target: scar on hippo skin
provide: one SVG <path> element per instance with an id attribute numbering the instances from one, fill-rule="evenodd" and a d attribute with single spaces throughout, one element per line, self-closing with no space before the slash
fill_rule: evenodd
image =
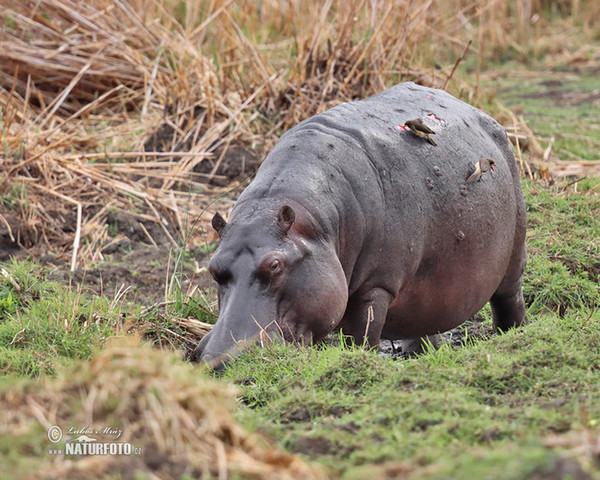
<path id="1" fill-rule="evenodd" d="M 427 177 L 426 180 L 427 187 L 431 190 L 435 187 L 434 183 L 431 178 Z"/>
<path id="2" fill-rule="evenodd" d="M 434 166 L 433 169 L 435 175 L 439 177 L 441 177 L 443 175 L 442 171 L 439 166 Z"/>
<path id="3" fill-rule="evenodd" d="M 434 113 L 428 113 L 427 112 L 426 117 L 431 119 L 435 121 L 442 127 L 446 127 L 447 125 L 447 123 L 443 118 L 439 117 Z"/>
<path id="4" fill-rule="evenodd" d="M 466 197 L 467 197 L 468 193 L 468 187 L 467 189 L 466 185 L 461 185 L 459 188 L 459 192 L 461 196 Z"/>
<path id="5" fill-rule="evenodd" d="M 460 230 L 455 233 L 455 237 L 458 242 L 462 241 L 465 237 L 465 233 Z"/>

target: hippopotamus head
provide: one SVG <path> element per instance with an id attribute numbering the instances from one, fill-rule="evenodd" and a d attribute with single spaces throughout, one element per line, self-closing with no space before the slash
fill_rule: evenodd
<path id="1" fill-rule="evenodd" d="M 341 265 L 331 244 L 305 209 L 298 205 L 276 202 L 267 209 L 263 202 L 259 205 L 248 202 L 236 206 L 228 224 L 218 212 L 211 221 L 221 240 L 220 244 L 209 264 L 209 270 L 218 285 L 219 317 L 213 330 L 202 339 L 192 356 L 195 361 L 203 360 L 215 367 L 220 366 L 246 345 L 256 342 L 262 343 L 275 339 L 297 343 L 318 341 L 333 329 L 343 316 L 347 301 L 347 285 Z"/>

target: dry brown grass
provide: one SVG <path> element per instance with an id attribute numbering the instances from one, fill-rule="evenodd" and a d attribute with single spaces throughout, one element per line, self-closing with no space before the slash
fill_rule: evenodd
<path id="1" fill-rule="evenodd" d="M 550 48 L 574 54 L 558 41 L 549 46 L 545 36 L 544 2 L 514 0 L 470 1 L 329 0 L 325 2 L 225 0 L 43 0 L 28 2 L 0 1 L 3 14 L 0 20 L 0 97 L 3 152 L 0 156 L 0 215 L 8 212 L 17 219 L 11 232 L 17 242 L 35 252 L 50 250 L 74 267 L 102 260 L 101 247 L 110 241 L 106 220 L 109 211 L 135 212 L 141 221 L 157 223 L 173 244 L 181 241 L 186 216 L 206 227 L 209 215 L 203 213 L 209 202 L 226 189 L 212 184 L 232 144 L 263 154 L 271 147 L 280 133 L 302 119 L 344 101 L 365 97 L 400 81 L 409 80 L 444 88 L 474 104 L 480 100 L 478 81 L 471 85 L 452 77 L 453 68 L 472 40 L 468 55 L 478 55 L 478 73 L 492 56 L 512 48 L 526 56 Z M 563 12 L 562 26 L 567 30 L 575 25 L 591 36 L 597 33 L 598 6 L 593 2 L 563 1 L 551 3 Z M 222 200 L 219 208 L 227 208 L 227 200 Z"/>
<path id="2" fill-rule="evenodd" d="M 5 439 L 27 437 L 48 447 L 46 432 L 53 425 L 59 426 L 64 432 L 63 441 L 53 447 L 64 449 L 64 442 L 77 438 L 78 434 L 68 435 L 69 428 L 96 430 L 104 426 L 123 433 L 116 441 L 131 443 L 133 448 L 141 448 L 141 455 L 102 455 L 80 456 L 52 455 L 29 448 L 20 451 L 20 466 L 32 473 L 26 478 L 86 479 L 97 478 L 145 478 L 176 479 L 186 474 L 191 478 L 211 478 L 226 479 L 237 473 L 240 478 L 265 479 L 322 479 L 324 475 L 295 457 L 272 446 L 265 438 L 250 434 L 234 421 L 231 414 L 236 393 L 234 387 L 208 379 L 188 365 L 175 362 L 167 353 L 138 344 L 134 337 L 122 337 L 115 340 L 90 361 L 73 370 L 61 372 L 57 378 L 47 378 L 41 383 L 34 382 L 3 392 L 0 397 L 3 407 L 0 413 L 0 436 Z M 115 442 L 113 435 L 92 435 L 99 442 Z"/>

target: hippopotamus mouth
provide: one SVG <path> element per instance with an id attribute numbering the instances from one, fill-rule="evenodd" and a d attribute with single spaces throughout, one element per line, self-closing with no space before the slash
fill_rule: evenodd
<path id="1" fill-rule="evenodd" d="M 255 345 L 262 348 L 274 342 L 280 342 L 288 344 L 311 344 L 313 339 L 310 332 L 299 333 L 298 331 L 294 332 L 289 328 L 282 328 L 282 324 L 289 324 L 285 319 L 285 313 L 280 321 L 274 320 L 265 325 L 261 325 L 252 315 L 252 323 L 256 328 L 256 332 L 248 335 L 243 338 L 236 339 L 232 331 L 230 334 L 231 342 L 225 342 L 217 337 L 211 341 L 211 337 L 209 334 L 205 335 L 191 355 L 190 360 L 194 362 L 204 361 L 208 366 L 216 370 L 220 370 L 240 354 L 251 346 Z"/>

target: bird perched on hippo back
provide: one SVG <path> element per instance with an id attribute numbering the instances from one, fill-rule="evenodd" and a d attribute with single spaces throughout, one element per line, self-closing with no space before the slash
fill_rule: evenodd
<path id="1" fill-rule="evenodd" d="M 432 140 L 431 135 L 436 133 L 432 129 L 427 126 L 421 118 L 417 118 L 417 119 L 406 121 L 403 127 L 408 128 L 415 134 L 421 138 L 425 138 L 429 141 L 431 145 L 436 146 L 438 144 Z"/>
<path id="2" fill-rule="evenodd" d="M 213 330 L 201 340 L 192 358 L 219 366 L 246 344 L 271 339 L 302 343 L 318 341 L 339 328 L 357 343 L 377 347 L 381 338 L 406 340 L 405 345 L 415 345 L 414 339 L 443 332 L 461 324 L 490 301 L 495 329 L 502 330 L 521 324 L 525 310 L 521 286 L 526 259 L 525 236 L 526 217 L 518 170 L 504 130 L 493 118 L 443 91 L 404 83 L 364 100 L 342 104 L 304 121 L 285 133 L 263 162 L 251 184 L 243 191 L 227 220 L 216 214 L 213 223 L 221 242 L 208 266 L 218 285 L 219 317 Z M 437 149 L 430 149 L 397 131 L 406 118 L 429 116 L 436 124 Z M 476 188 L 465 188 L 465 178 L 480 158 L 493 158 L 497 168 L 493 182 L 483 182 Z"/>
<path id="3" fill-rule="evenodd" d="M 471 183 L 477 180 L 481 180 L 481 178 L 486 172 L 491 171 L 493 174 L 493 168 L 496 164 L 493 159 L 487 158 L 483 158 L 475 164 L 475 169 L 473 173 L 469 177 L 466 181 L 467 184 Z"/>

